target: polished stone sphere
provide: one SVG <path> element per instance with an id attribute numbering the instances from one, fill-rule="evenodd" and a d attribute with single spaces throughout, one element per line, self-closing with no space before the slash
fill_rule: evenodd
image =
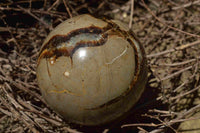
<path id="1" fill-rule="evenodd" d="M 147 70 L 146 59 L 143 47 L 141 45 L 134 35 L 132 31 L 128 30 L 126 25 L 116 20 L 98 19 L 89 15 L 80 15 L 65 21 L 56 27 L 47 37 L 42 46 L 39 56 L 37 66 L 37 80 L 43 96 L 49 106 L 64 118 L 67 122 L 77 124 L 90 126 L 106 124 L 121 117 L 129 111 L 139 99 L 144 90 L 147 79 Z"/>

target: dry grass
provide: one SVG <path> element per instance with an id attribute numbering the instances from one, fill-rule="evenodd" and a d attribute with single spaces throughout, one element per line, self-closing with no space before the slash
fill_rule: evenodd
<path id="1" fill-rule="evenodd" d="M 21 1 L 13 0 L 6 0 L 0 3 L 0 132 L 68 132 L 72 133 L 81 132 L 132 132 L 136 131 L 157 133 L 162 132 L 178 132 L 178 127 L 181 122 L 199 118 L 193 118 L 192 115 L 200 110 L 200 83 L 199 79 L 200 69 L 199 65 L 200 57 L 200 0 L 150 0 L 152 1 L 134 0 L 125 1 L 123 0 L 77 0 L 73 1 L 63 0 L 25 0 Z M 41 96 L 37 83 L 35 73 L 37 56 L 44 39 L 54 27 L 63 21 L 73 16 L 84 13 L 88 13 L 99 17 L 106 16 L 106 17 L 120 20 L 128 24 L 136 34 L 144 46 L 148 57 L 149 73 L 149 79 L 146 90 L 142 97 L 129 117 L 116 124 L 104 127 L 96 127 L 90 128 L 73 126 L 69 126 L 63 119 L 50 109 Z"/>

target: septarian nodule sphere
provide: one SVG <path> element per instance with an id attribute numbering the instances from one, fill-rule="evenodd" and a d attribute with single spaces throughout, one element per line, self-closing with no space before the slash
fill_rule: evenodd
<path id="1" fill-rule="evenodd" d="M 39 55 L 37 67 L 37 75 L 38 83 L 44 98 L 49 105 L 57 112 L 64 117 L 67 121 L 72 123 L 91 126 L 92 125 L 101 125 L 112 121 L 120 117 L 131 109 L 138 100 L 144 89 L 147 78 L 147 73 L 146 60 L 144 50 L 132 33 L 123 23 L 115 20 L 103 20 L 95 18 L 89 15 L 80 15 L 63 22 L 54 29 L 48 36 L 44 42 Z"/>

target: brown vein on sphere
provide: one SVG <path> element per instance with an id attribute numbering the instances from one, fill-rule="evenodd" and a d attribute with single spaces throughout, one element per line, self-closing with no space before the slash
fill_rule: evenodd
<path id="1" fill-rule="evenodd" d="M 50 79 L 51 81 L 51 74 L 49 70 L 49 66 L 48 63 L 47 64 L 47 71 Z M 48 62 L 47 59 L 46 58 L 46 62 Z"/>
<path id="2" fill-rule="evenodd" d="M 94 26 L 92 26 L 84 28 L 77 29 L 70 32 L 66 35 L 56 35 L 54 36 L 42 47 L 38 61 L 39 62 L 41 58 L 49 58 L 56 55 L 56 59 L 57 58 L 61 56 L 70 56 L 71 60 L 73 55 L 76 51 L 77 50 L 82 47 L 94 47 L 104 45 L 107 40 L 107 35 L 106 31 L 107 31 L 111 28 L 109 25 L 103 28 L 98 27 Z M 98 34 L 102 36 L 99 40 L 91 41 L 81 41 L 75 44 L 75 46 L 59 48 L 56 48 L 64 42 L 66 42 L 68 41 L 73 37 L 80 34 L 84 34 L 85 33 Z"/>
<path id="3" fill-rule="evenodd" d="M 141 63 L 142 65 L 145 59 L 146 61 L 146 56 L 145 51 L 141 44 L 140 40 L 138 39 L 133 31 L 129 30 L 129 34 L 137 41 L 135 42 L 138 42 L 140 49 L 142 55 L 144 55 L 141 61 Z"/>
<path id="4" fill-rule="evenodd" d="M 135 56 L 136 66 L 133 80 L 131 82 L 129 87 L 119 96 L 103 104 L 93 108 L 88 108 L 84 110 L 94 110 L 102 108 L 106 106 L 108 106 L 114 103 L 115 103 L 124 97 L 126 97 L 131 91 L 136 83 L 138 79 L 139 74 L 141 73 L 140 68 L 139 55 L 138 51 L 139 52 L 133 41 L 129 38 L 132 37 L 134 38 L 132 39 L 136 39 L 137 38 L 128 32 L 124 30 L 121 30 L 119 26 L 116 24 L 112 22 L 108 21 L 109 24 L 113 26 L 111 27 L 116 27 L 110 31 L 113 31 L 108 33 L 109 37 L 111 32 L 112 33 L 113 33 L 117 34 L 122 37 L 129 42 L 129 43 L 132 47 L 135 53 Z M 141 50 L 143 50 L 142 53 L 144 55 L 145 55 L 144 51 L 141 47 L 142 47 L 139 41 L 138 43 L 140 46 Z"/>
<path id="5" fill-rule="evenodd" d="M 140 73 L 140 71 L 139 66 L 140 66 L 138 54 L 137 48 L 134 46 L 133 46 L 135 53 L 136 68 L 135 69 L 134 77 L 128 89 L 119 96 L 113 99 L 112 99 L 109 101 L 105 103 L 94 108 L 88 108 L 85 110 L 94 110 L 102 108 L 106 106 L 108 106 L 118 101 L 122 98 L 129 94 L 133 88 L 138 79 L 138 77 Z M 134 44 L 131 40 L 129 40 L 130 42 L 128 43 Z"/>
<path id="6" fill-rule="evenodd" d="M 135 58 L 136 66 L 135 71 L 134 78 L 131 83 L 130 88 L 134 88 L 133 87 L 137 81 L 138 79 L 138 77 L 140 73 L 140 69 L 139 54 L 137 48 L 134 44 L 134 43 L 131 39 L 127 39 L 127 40 L 131 45 L 133 48 L 135 52 Z"/>
<path id="7" fill-rule="evenodd" d="M 71 37 L 84 33 L 90 33 L 101 34 L 105 31 L 102 28 L 94 26 L 89 26 L 91 27 L 81 28 L 77 29 L 70 32 L 66 35 L 56 35 L 51 38 L 45 45 L 44 43 L 44 46 L 41 51 L 45 50 L 44 49 L 57 47 L 59 45 L 63 42 L 69 41 L 71 38 Z"/>
<path id="8" fill-rule="evenodd" d="M 124 95 L 128 94 L 128 92 L 132 89 L 128 89 L 130 88 L 134 88 L 133 87 L 137 81 L 137 79 L 140 73 L 140 65 L 143 60 L 143 58 L 141 62 L 139 62 L 139 55 L 138 51 L 139 52 L 133 41 L 130 39 L 131 37 L 137 41 L 141 51 L 139 51 L 143 53 L 141 54 L 145 56 L 145 54 L 144 50 L 141 45 L 141 44 L 137 38 L 131 30 L 127 31 L 123 30 L 116 24 L 109 20 L 106 21 L 109 23 L 113 28 L 114 26 L 114 31 L 120 35 L 118 36 L 123 36 L 125 40 L 127 40 L 134 50 L 135 54 L 136 68 L 135 67 L 134 79 L 132 81 L 130 86 L 122 95 Z"/>

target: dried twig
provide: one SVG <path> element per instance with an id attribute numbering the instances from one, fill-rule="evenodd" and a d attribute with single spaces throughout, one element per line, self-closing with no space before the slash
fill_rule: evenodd
<path id="1" fill-rule="evenodd" d="M 134 0 L 131 0 L 131 11 L 129 25 L 129 29 L 133 28 L 132 27 L 133 16 L 134 8 Z"/>
<path id="2" fill-rule="evenodd" d="M 182 50 L 187 48 L 190 47 L 200 44 L 200 40 L 198 40 L 191 43 L 188 43 L 174 48 L 172 49 L 166 50 L 155 54 L 147 55 L 147 58 L 150 58 L 159 56 L 170 53 L 176 51 Z"/>

